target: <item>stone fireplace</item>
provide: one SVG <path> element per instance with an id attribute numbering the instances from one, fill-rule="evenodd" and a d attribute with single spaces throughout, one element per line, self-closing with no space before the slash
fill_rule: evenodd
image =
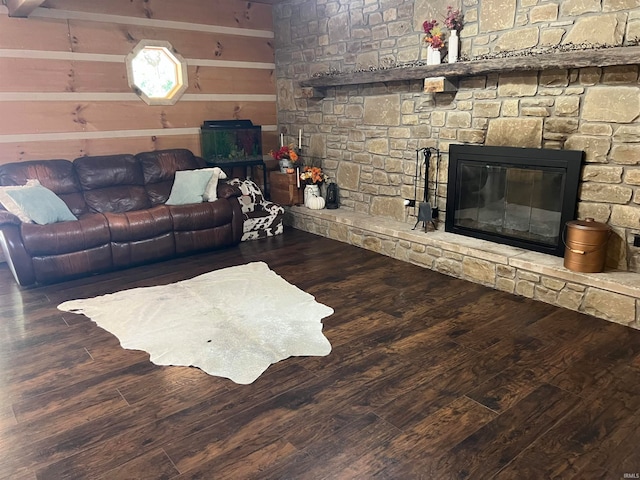
<path id="1" fill-rule="evenodd" d="M 274 5 L 279 129 L 284 132 L 303 130 L 304 154 L 321 159 L 323 167 L 340 188 L 340 211 L 412 228 L 418 211 L 404 206 L 403 200 L 414 198 L 415 150 L 428 147 L 440 150 L 442 157 L 439 173 L 437 202 L 442 227 L 446 214 L 449 148 L 452 144 L 583 151 L 584 157 L 578 192 L 577 216 L 609 224 L 613 231 L 607 254 L 607 268 L 629 272 L 640 286 L 640 248 L 634 246 L 635 235 L 640 235 L 640 93 L 639 72 L 640 6 L 636 0 L 529 0 L 518 2 L 503 0 L 440 1 L 415 0 L 338 2 L 284 0 Z M 426 55 L 421 25 L 424 20 L 435 18 L 442 22 L 448 4 L 463 11 L 461 55 L 480 59 L 424 69 L 423 79 L 415 76 L 415 69 L 400 69 L 405 75 L 393 75 L 392 65 L 421 61 Z M 618 47 L 608 52 L 595 50 L 590 54 L 531 56 L 481 59 L 514 50 L 526 54 L 549 47 L 597 43 Z M 437 93 L 424 92 L 424 77 L 443 75 L 452 87 Z M 525 294 L 517 288 L 518 277 L 499 267 L 509 280 L 493 281 L 494 287 Z M 557 285 L 550 280 L 540 288 L 541 297 L 549 296 L 549 284 Z M 455 259 L 446 257 L 435 268 L 441 271 Z M 566 307 L 584 308 L 585 295 Z M 392 249 L 391 244 L 374 242 L 384 254 Z M 394 249 L 412 249 L 398 239 Z M 328 74 L 322 82 L 313 82 L 315 74 Z M 560 298 L 574 297 L 568 290 Z M 427 241 L 416 249 L 430 248 Z M 335 231 L 344 236 L 340 224 Z M 411 261 L 409 253 L 399 256 Z"/>
<path id="2" fill-rule="evenodd" d="M 443 19 L 448 2 L 417 0 L 336 3 L 310 0 L 303 3 L 287 1 L 274 5 L 279 126 L 282 131 L 295 132 L 302 128 L 305 153 L 321 160 L 325 170 L 339 184 L 341 208 L 414 224 L 416 212 L 403 206 L 403 199 L 413 197 L 414 155 L 418 148 L 431 147 L 443 151 L 438 206 L 444 221 L 449 144 L 485 145 L 583 151 L 585 156 L 579 191 L 578 215 L 609 224 L 614 232 L 606 261 L 609 268 L 640 272 L 640 248 L 633 246 L 635 236 L 640 234 L 640 92 L 637 61 L 602 67 L 589 63 L 590 53 L 563 65 L 560 55 L 554 56 L 541 69 L 509 71 L 519 61 L 505 58 L 501 67 L 480 74 L 468 75 L 460 73 L 483 61 L 463 62 L 451 80 L 456 89 L 439 93 L 423 93 L 423 79 L 376 82 L 376 78 L 389 79 L 389 64 L 418 61 L 425 56 L 420 25 L 427 18 Z M 470 57 L 569 44 L 606 44 L 624 47 L 635 53 L 628 58 L 639 58 L 640 8 L 636 0 L 600 0 L 536 1 L 476 0 L 452 6 L 461 8 L 464 15 L 461 54 Z M 321 90 L 305 88 L 301 84 L 321 73 L 337 78 Z M 344 71 L 366 76 L 366 83 L 338 82 Z"/>

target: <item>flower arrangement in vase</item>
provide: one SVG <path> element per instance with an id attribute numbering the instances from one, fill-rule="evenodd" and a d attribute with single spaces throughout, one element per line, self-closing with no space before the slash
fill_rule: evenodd
<path id="1" fill-rule="evenodd" d="M 300 175 L 300 179 L 306 186 L 304 192 L 304 205 L 311 209 L 322 209 L 325 205 L 325 201 L 320 192 L 320 187 L 329 177 L 323 172 L 321 167 L 311 166 L 305 166 L 302 173 Z"/>
<path id="2" fill-rule="evenodd" d="M 279 149 L 275 151 L 271 150 L 269 153 L 274 159 L 279 161 L 280 171 L 286 174 L 288 169 L 292 169 L 290 173 L 293 173 L 293 169 L 298 166 L 299 157 L 292 144 L 290 145 L 284 145 Z"/>
<path id="3" fill-rule="evenodd" d="M 328 180 L 328 176 L 323 172 L 321 167 L 309 166 L 305 166 L 302 173 L 300 175 L 301 181 L 307 185 L 320 185 Z"/>
<path id="4" fill-rule="evenodd" d="M 463 28 L 463 18 L 460 10 L 456 9 L 454 10 L 452 6 L 447 6 L 447 14 L 445 20 L 445 24 L 450 31 L 456 31 L 458 34 Z"/>
<path id="5" fill-rule="evenodd" d="M 447 14 L 445 20 L 445 24 L 450 31 L 448 46 L 448 63 L 454 63 L 458 60 L 459 46 L 459 34 L 463 27 L 463 18 L 459 9 L 454 10 L 452 6 L 447 6 Z"/>
<path id="6" fill-rule="evenodd" d="M 425 33 L 424 41 L 428 44 L 427 65 L 440 64 L 440 50 L 444 45 L 444 33 L 436 20 L 428 20 L 423 23 L 423 29 Z"/>

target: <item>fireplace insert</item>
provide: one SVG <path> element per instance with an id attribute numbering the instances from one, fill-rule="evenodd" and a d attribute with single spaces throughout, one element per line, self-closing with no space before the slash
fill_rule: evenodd
<path id="1" fill-rule="evenodd" d="M 581 164 L 583 155 L 582 151 L 505 147 L 461 145 L 450 145 L 449 166 L 445 223 L 445 231 L 559 256 L 564 254 L 562 234 L 567 222 L 575 218 Z"/>

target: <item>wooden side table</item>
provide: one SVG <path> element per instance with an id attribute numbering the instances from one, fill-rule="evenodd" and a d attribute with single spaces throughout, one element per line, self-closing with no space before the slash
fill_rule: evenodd
<path id="1" fill-rule="evenodd" d="M 303 194 L 304 188 L 303 184 L 299 189 L 297 186 L 296 174 L 289 174 L 276 171 L 271 171 L 269 175 L 270 185 L 270 200 L 275 203 L 281 205 L 300 205 L 304 203 L 304 198 Z"/>

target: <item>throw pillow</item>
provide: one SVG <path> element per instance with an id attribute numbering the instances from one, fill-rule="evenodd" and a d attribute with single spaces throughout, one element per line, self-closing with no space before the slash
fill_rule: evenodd
<path id="1" fill-rule="evenodd" d="M 35 179 L 31 179 L 23 186 L 12 186 L 0 187 L 0 203 L 6 210 L 19 218 L 24 223 L 32 223 L 31 219 L 26 215 L 15 201 L 6 193 L 12 190 L 23 189 L 37 185 L 40 185 L 39 181 Z"/>
<path id="2" fill-rule="evenodd" d="M 218 167 L 214 167 L 214 172 L 206 186 L 203 196 L 204 201 L 209 202 L 214 202 L 217 198 L 217 187 L 219 179 L 226 179 L 227 176 L 223 170 Z"/>
<path id="3" fill-rule="evenodd" d="M 37 224 L 44 225 L 64 221 L 72 221 L 77 220 L 68 207 L 54 192 L 40 185 L 37 185 L 27 188 L 11 190 L 6 193 L 16 202 L 24 214 Z"/>
<path id="4" fill-rule="evenodd" d="M 202 203 L 205 189 L 214 172 L 215 168 L 204 168 L 206 169 L 186 170 L 182 170 L 176 171 L 175 176 L 170 195 L 166 203 L 168 205 L 181 205 L 193 203 Z"/>

